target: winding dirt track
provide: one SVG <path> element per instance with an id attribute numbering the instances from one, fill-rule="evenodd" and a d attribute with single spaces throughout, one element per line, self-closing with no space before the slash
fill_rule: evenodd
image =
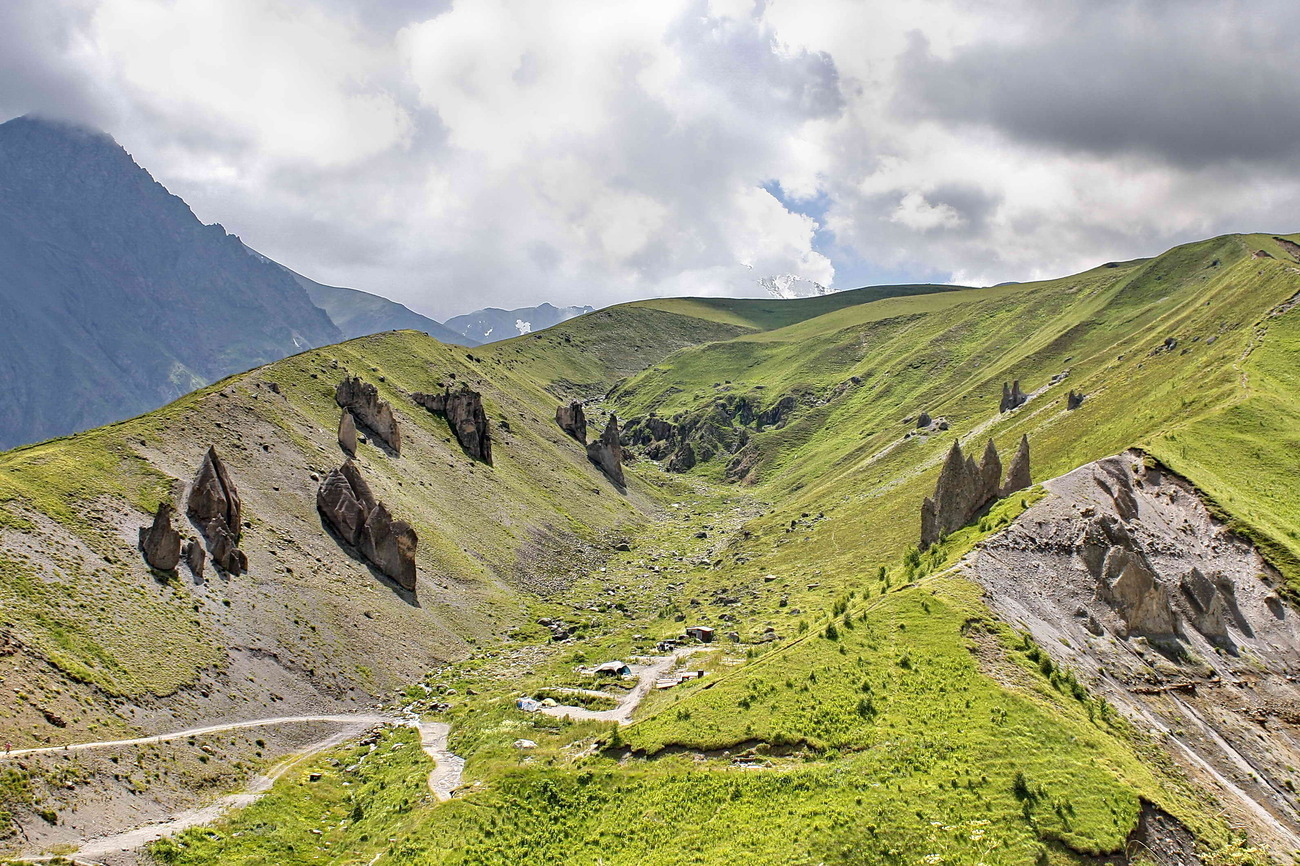
<path id="1" fill-rule="evenodd" d="M 307 722 L 339 723 L 344 726 L 340 731 L 283 760 L 266 773 L 253 777 L 244 791 L 225 796 L 210 804 L 176 814 L 171 819 L 75 843 L 78 850 L 61 856 L 79 863 L 93 863 L 99 858 L 135 850 L 161 838 L 173 835 L 191 827 L 212 823 L 228 811 L 248 806 L 262 797 L 283 774 L 311 756 L 355 737 L 370 727 L 394 721 L 391 717 L 375 714 L 277 717 L 196 728 L 155 736 L 113 741 L 106 741 L 12 751 L 6 757 L 15 758 L 23 756 L 155 743 L 238 729 Z M 47 862 L 53 855 L 30 855 L 13 860 L 31 862 Z"/>
<path id="2" fill-rule="evenodd" d="M 465 759 L 450 753 L 447 749 L 450 725 L 440 722 L 420 722 L 417 726 L 421 736 L 421 745 L 426 754 L 436 762 L 436 766 L 427 779 L 429 787 L 440 802 L 449 800 L 456 788 L 460 786 L 465 764 Z"/>

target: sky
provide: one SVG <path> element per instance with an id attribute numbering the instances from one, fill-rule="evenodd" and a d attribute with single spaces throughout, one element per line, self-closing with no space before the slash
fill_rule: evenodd
<path id="1" fill-rule="evenodd" d="M 789 273 L 836 288 L 895 282 L 995 283 L 1055 277 L 1225 232 L 1300 230 L 1300 49 L 1286 25 L 1295 11 L 1287 0 L 573 0 L 3 0 L 0 4 L 0 120 L 31 112 L 106 130 L 205 222 L 219 222 L 257 250 L 320 282 L 374 291 L 440 319 L 489 305 L 607 304 L 655 295 L 760 295 L 759 278 Z"/>

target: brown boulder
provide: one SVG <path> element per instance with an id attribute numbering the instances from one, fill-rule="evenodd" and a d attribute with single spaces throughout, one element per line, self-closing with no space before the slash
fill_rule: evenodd
<path id="1" fill-rule="evenodd" d="M 620 431 L 617 418 L 612 412 L 607 424 L 599 440 L 587 445 L 587 455 L 590 461 L 600 468 L 613 483 L 620 487 L 626 486 L 623 470 L 623 453 L 620 441 Z"/>
<path id="2" fill-rule="evenodd" d="M 412 399 L 427 410 L 444 416 L 463 450 L 473 459 L 492 465 L 490 425 L 483 407 L 481 394 L 463 385 L 459 391 L 453 392 L 448 389 L 441 394 L 412 393 Z"/>
<path id="3" fill-rule="evenodd" d="M 404 521 L 394 519 L 384 503 L 378 501 L 353 462 L 349 459 L 339 468 L 329 472 L 318 489 L 317 507 L 326 523 L 341 539 L 354 548 L 379 571 L 405 589 L 414 590 L 416 586 L 415 555 L 419 539 L 412 527 Z"/>
<path id="4" fill-rule="evenodd" d="M 583 445 L 587 444 L 587 431 L 585 414 L 581 401 L 571 401 L 567 406 L 563 405 L 559 406 L 556 411 L 556 423 L 564 432 Z"/>
<path id="5" fill-rule="evenodd" d="M 192 484 L 187 503 L 187 513 L 203 535 L 214 564 L 232 575 L 239 575 L 248 569 L 247 557 L 238 547 L 242 525 L 241 520 L 241 502 L 236 488 L 214 447 L 210 447 Z"/>
<path id="6" fill-rule="evenodd" d="M 350 377 L 340 382 L 336 389 L 336 401 L 341 407 L 350 411 L 355 420 L 359 421 L 367 427 L 398 456 L 401 451 L 401 438 L 397 420 L 389 403 L 381 399 L 375 386 L 356 377 Z"/>
<path id="7" fill-rule="evenodd" d="M 345 408 L 341 414 L 337 436 L 338 442 L 343 451 L 351 457 L 355 457 L 357 448 L 357 429 L 352 412 Z"/>
<path id="8" fill-rule="evenodd" d="M 173 509 L 169 503 L 160 503 L 151 526 L 140 528 L 138 545 L 147 564 L 152 568 L 159 571 L 173 571 L 179 563 L 181 556 L 181 537 L 179 532 L 173 528 L 171 520 Z"/>

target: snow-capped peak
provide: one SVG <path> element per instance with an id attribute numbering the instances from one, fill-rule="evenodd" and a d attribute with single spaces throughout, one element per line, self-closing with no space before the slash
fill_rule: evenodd
<path id="1" fill-rule="evenodd" d="M 814 281 L 805 279 L 797 275 L 789 274 L 771 276 L 759 279 L 756 283 L 768 294 L 779 299 L 791 299 L 821 296 L 831 294 L 836 290 L 824 286 Z"/>

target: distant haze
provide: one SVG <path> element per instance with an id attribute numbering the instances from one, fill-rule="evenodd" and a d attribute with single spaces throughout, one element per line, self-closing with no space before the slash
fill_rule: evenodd
<path id="1" fill-rule="evenodd" d="M 865 2 L 861 0 L 609 0 L 442 0 L 372 3 L 350 0 L 8 0 L 0 5 L 0 121 L 31 111 L 107 130 L 205 222 L 219 222 L 260 252 L 322 283 L 380 293 L 439 320 L 485 307 L 595 305 L 658 295 L 765 295 L 760 280 L 793 278 L 833 288 L 888 282 L 994 283 L 1066 274 L 1101 262 L 1153 254 L 1178 242 L 1228 231 L 1293 231 L 1300 213 L 1300 105 L 1290 2 L 1106 0 Z"/>

